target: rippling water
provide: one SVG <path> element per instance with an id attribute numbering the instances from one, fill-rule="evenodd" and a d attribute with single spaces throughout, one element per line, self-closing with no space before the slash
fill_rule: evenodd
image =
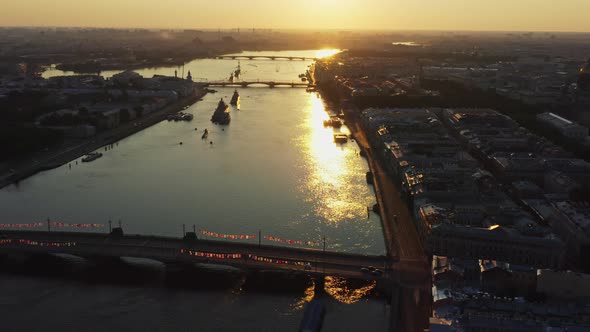
<path id="1" fill-rule="evenodd" d="M 71 170 L 67 165 L 34 176 L 16 185 L 0 190 L 0 218 L 7 223 L 24 223 L 46 220 L 79 223 L 103 223 L 121 220 L 126 233 L 182 236 L 182 225 L 220 233 L 270 235 L 283 238 L 320 242 L 325 235 L 328 250 L 375 254 L 383 254 L 385 250 L 379 217 L 366 211 L 375 201 L 373 190 L 365 183 L 366 161 L 358 155 L 358 148 L 353 141 L 341 146 L 333 142 L 334 129 L 323 127 L 323 120 L 329 118 L 322 99 L 301 89 L 277 88 L 250 88 L 239 90 L 242 98 L 240 110 L 232 109 L 232 123 L 226 127 L 211 125 L 210 118 L 219 98 L 230 99 L 233 89 L 220 89 L 187 109 L 195 117 L 192 122 L 162 122 L 119 142 L 111 150 L 99 149 L 105 156 L 91 163 L 72 162 Z M 186 292 L 139 288 L 81 285 L 51 280 L 20 278 L 1 276 L 0 305 L 14 314 L 13 319 L 32 318 L 23 323 L 23 329 L 31 330 L 71 328 L 88 322 L 98 330 L 118 329 L 131 324 L 141 330 L 179 330 L 294 331 L 302 315 L 302 302 L 313 297 L 309 289 L 302 289 L 300 295 L 269 295 L 236 293 L 230 290 Z M 326 281 L 326 298 L 329 303 L 326 331 L 366 330 L 367 318 L 373 327 L 384 327 L 386 321 L 382 302 L 362 297 L 372 289 L 371 284 L 352 289 L 345 281 L 332 278 Z M 242 60 L 243 80 L 266 79 L 297 81 L 310 63 L 299 61 Z M 225 79 L 237 65 L 238 60 L 196 60 L 184 66 L 197 78 L 212 80 Z M 155 68 L 137 71 L 148 77 L 156 73 L 170 75 L 179 68 Z M 276 55 L 317 56 L 318 51 L 271 52 Z M 200 139 L 205 128 L 211 131 L 207 140 Z M 47 77 L 61 73 L 54 70 L 46 72 Z M 70 322 L 64 312 L 75 319 Z"/>
<path id="2" fill-rule="evenodd" d="M 211 94 L 185 111 L 195 115 L 192 122 L 162 122 L 119 142 L 113 149 L 101 150 L 103 157 L 91 163 L 72 162 L 72 169 L 68 165 L 36 175 L 14 186 L 0 190 L 0 218 L 15 223 L 50 220 L 74 223 L 103 223 L 121 220 L 127 233 L 182 236 L 182 226 L 227 234 L 264 234 L 282 238 L 318 242 L 326 235 L 329 250 L 383 255 L 384 247 L 379 217 L 366 211 L 375 201 L 373 190 L 365 183 L 366 161 L 358 155 L 358 148 L 354 142 L 338 146 L 333 139 L 334 129 L 323 127 L 323 121 L 329 116 L 319 95 L 306 93 L 304 89 L 278 88 L 241 88 L 241 110 L 232 109 L 232 122 L 228 127 L 214 126 L 209 119 L 220 98 L 229 99 L 233 89 L 219 89 L 218 94 Z M 277 65 L 292 66 L 292 75 L 305 70 L 307 61 L 250 61 L 259 64 L 258 69 L 246 75 L 266 75 L 266 70 Z M 218 60 L 197 60 L 186 66 L 197 72 L 217 66 L 216 72 L 229 71 L 236 61 Z M 200 139 L 204 129 L 211 131 L 207 140 Z M 289 72 L 282 77 L 292 77 Z"/>

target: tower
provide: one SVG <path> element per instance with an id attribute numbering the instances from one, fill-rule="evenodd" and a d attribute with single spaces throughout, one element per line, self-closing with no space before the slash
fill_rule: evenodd
<path id="1" fill-rule="evenodd" d="M 578 85 L 579 89 L 586 91 L 590 91 L 590 58 L 587 63 L 580 69 L 580 74 L 578 78 Z"/>

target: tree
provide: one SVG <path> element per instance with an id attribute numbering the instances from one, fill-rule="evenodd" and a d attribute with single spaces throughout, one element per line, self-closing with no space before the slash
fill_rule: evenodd
<path id="1" fill-rule="evenodd" d="M 89 115 L 89 110 L 85 107 L 80 107 L 78 110 L 78 112 L 79 116 L 86 117 Z"/>
<path id="2" fill-rule="evenodd" d="M 134 106 L 134 111 L 135 111 L 138 118 L 143 116 L 144 109 L 143 106 L 136 106 L 135 108 Z"/>
<path id="3" fill-rule="evenodd" d="M 120 121 L 121 123 L 125 123 L 129 122 L 131 117 L 130 114 L 129 110 L 125 108 L 119 110 L 119 115 Z"/>

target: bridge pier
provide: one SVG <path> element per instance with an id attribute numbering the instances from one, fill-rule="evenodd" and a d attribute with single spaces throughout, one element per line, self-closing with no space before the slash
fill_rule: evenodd
<path id="1" fill-rule="evenodd" d="M 325 276 L 321 275 L 317 275 L 313 277 L 314 287 L 314 291 L 316 298 L 318 295 L 322 295 L 326 294 L 325 289 Z"/>
<path id="2" fill-rule="evenodd" d="M 400 325 L 400 307 L 399 285 L 396 286 L 394 281 L 391 281 L 391 296 L 387 298 L 390 305 L 390 315 L 389 332 L 395 332 L 402 331 Z"/>

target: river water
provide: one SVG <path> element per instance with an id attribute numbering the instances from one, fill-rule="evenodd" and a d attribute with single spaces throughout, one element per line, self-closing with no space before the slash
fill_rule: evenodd
<path id="1" fill-rule="evenodd" d="M 47 220 L 74 223 L 94 223 L 121 222 L 126 233 L 181 236 L 183 227 L 228 234 L 270 235 L 276 237 L 321 243 L 325 236 L 327 250 L 383 255 L 385 250 L 379 217 L 366 210 L 376 202 L 372 189 L 366 182 L 367 162 L 358 155 L 358 146 L 353 142 L 341 145 L 333 142 L 334 129 L 323 127 L 323 120 L 329 118 L 324 103 L 319 95 L 292 88 L 240 88 L 241 100 L 240 110 L 231 109 L 232 121 L 228 127 L 214 126 L 209 120 L 220 98 L 229 99 L 234 90 L 222 88 L 185 110 L 195 116 L 192 122 L 162 122 L 119 142 L 109 149 L 99 149 L 105 156 L 91 163 L 76 162 L 42 173 L 0 191 L 0 219 L 8 223 L 27 223 Z M 3 288 L 16 290 L 0 292 L 0 304 L 14 312 L 15 321 L 24 317 L 14 308 L 33 308 L 38 318 L 53 314 L 56 306 L 63 305 L 103 330 L 134 324 L 144 330 L 182 330 L 190 322 L 212 321 L 187 330 L 294 331 L 302 314 L 302 306 L 295 305 L 306 294 L 268 295 L 250 293 L 238 294 L 233 290 L 178 292 L 162 289 L 79 285 L 54 280 L 19 278 L 1 275 Z M 387 319 L 381 300 L 357 295 L 371 294 L 369 289 L 340 296 L 327 296 L 331 302 L 326 331 L 366 330 L 368 318 L 372 327 L 385 327 Z M 310 61 L 242 60 L 243 80 L 266 80 L 299 81 L 297 74 L 304 73 Z M 186 75 L 189 70 L 196 80 L 224 80 L 238 64 L 237 60 L 210 60 L 194 60 L 183 67 Z M 174 69 L 181 75 L 183 68 L 150 68 L 136 71 L 147 77 L 157 74 L 174 75 Z M 324 55 L 327 51 L 259 52 L 259 54 L 310 56 Z M 31 330 L 44 328 L 32 320 L 24 323 Z M 48 77 L 65 73 L 51 70 L 44 74 Z M 204 128 L 211 132 L 206 140 L 201 139 Z M 105 77 L 115 72 L 104 72 Z M 332 287 L 342 290 L 345 286 Z"/>

